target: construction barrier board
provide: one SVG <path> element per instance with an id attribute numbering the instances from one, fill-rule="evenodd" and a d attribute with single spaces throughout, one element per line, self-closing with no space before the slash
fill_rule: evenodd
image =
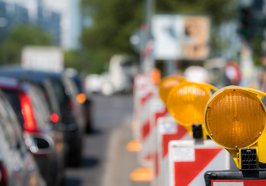
<path id="1" fill-rule="evenodd" d="M 205 178 L 205 182 L 206 186 L 265 186 L 266 184 L 266 171 L 265 169 L 261 169 L 259 170 L 248 171 L 232 170 L 225 170 L 217 171 L 211 170 L 206 172 L 204 176 Z"/>
<path id="2" fill-rule="evenodd" d="M 186 129 L 182 126 L 177 123 L 172 117 L 168 115 L 169 116 L 159 118 L 158 121 L 157 134 L 157 149 L 156 153 L 158 157 L 159 158 L 155 159 L 154 165 L 154 169 L 155 177 L 154 182 L 157 182 L 159 186 L 164 185 L 169 185 L 168 154 L 168 143 L 172 140 L 191 139 Z"/>
<path id="3" fill-rule="evenodd" d="M 169 176 L 170 182 L 169 186 L 204 186 L 205 184 L 204 177 L 204 173 L 209 170 L 228 170 L 230 167 L 230 156 L 228 152 L 220 147 L 217 146 L 214 142 L 210 140 L 206 140 L 201 143 L 198 143 L 194 140 L 177 140 L 169 142 Z"/>

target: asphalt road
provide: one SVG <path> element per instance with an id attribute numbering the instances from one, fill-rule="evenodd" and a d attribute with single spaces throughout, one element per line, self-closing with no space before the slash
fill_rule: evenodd
<path id="1" fill-rule="evenodd" d="M 105 97 L 97 95 L 93 95 L 94 107 L 93 112 L 94 118 L 95 132 L 92 134 L 86 135 L 84 139 L 84 144 L 83 157 L 82 164 L 80 168 L 68 168 L 66 174 L 66 179 L 65 186 L 105 186 L 104 182 L 106 175 L 107 169 L 112 172 L 110 169 L 110 161 L 106 159 L 110 159 L 110 144 L 113 143 L 117 147 L 118 147 L 117 151 L 121 151 L 121 153 L 124 153 L 123 149 L 128 139 L 122 139 L 125 141 L 121 141 L 120 135 L 126 133 L 122 131 L 128 132 L 127 127 L 129 123 L 132 116 L 133 102 L 131 95 L 118 95 L 109 97 Z M 111 152 L 111 156 L 116 157 L 115 153 L 116 151 Z M 120 148 L 120 143 L 124 143 Z M 110 143 L 110 140 L 114 142 Z M 127 171 L 131 171 L 128 168 Z M 131 157 L 127 155 L 129 158 Z"/>

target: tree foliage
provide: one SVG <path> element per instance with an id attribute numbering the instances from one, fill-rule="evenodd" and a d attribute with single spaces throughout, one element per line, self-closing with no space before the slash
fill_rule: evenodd
<path id="1" fill-rule="evenodd" d="M 90 11 L 87 13 L 92 17 L 93 21 L 93 25 L 83 30 L 82 39 L 81 41 L 83 46 L 87 51 L 89 55 L 88 60 L 90 64 L 90 71 L 95 72 L 99 72 L 103 71 L 106 64 L 110 58 L 114 53 L 134 53 L 134 52 L 130 44 L 130 37 L 133 32 L 141 25 L 143 14 L 143 2 L 138 0 L 110 0 L 106 1 L 92 0 L 83 0 L 83 7 Z"/>
<path id="2" fill-rule="evenodd" d="M 157 0 L 157 7 L 158 13 L 168 13 L 189 14 L 199 14 L 206 15 L 210 16 L 213 25 L 218 25 L 222 23 L 224 21 L 231 19 L 231 18 L 236 16 L 236 5 L 237 1 L 235 0 L 180 0 L 176 1 L 168 0 Z"/>
<path id="3" fill-rule="evenodd" d="M 42 45 L 46 46 L 48 45 L 52 45 L 52 39 L 50 35 L 38 27 L 31 25 L 17 25 L 17 26 L 13 28 L 7 36 L 3 43 L 0 46 L 0 60 L 2 64 L 11 64 L 20 63 L 20 59 L 21 53 L 22 48 L 27 45 Z"/>
<path id="4" fill-rule="evenodd" d="M 115 53 L 134 53 L 134 52 L 129 41 L 131 34 L 139 28 L 144 20 L 144 4 L 145 0 L 110 0 L 106 1 L 94 0 L 82 0 L 82 6 L 87 13 L 92 17 L 93 23 L 90 27 L 83 29 L 82 42 L 83 46 L 88 52 L 90 56 L 88 60 L 89 63 L 100 63 L 102 67 L 104 63 L 107 62 L 111 55 Z M 212 18 L 213 25 L 218 25 L 224 21 L 231 18 L 235 15 L 234 6 L 237 0 L 180 0 L 176 1 L 172 0 L 157 0 L 155 5 L 156 9 L 156 13 L 185 14 L 195 14 L 208 15 Z"/>

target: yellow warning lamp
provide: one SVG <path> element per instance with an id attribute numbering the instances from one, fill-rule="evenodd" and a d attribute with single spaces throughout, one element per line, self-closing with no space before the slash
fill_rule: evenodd
<path id="1" fill-rule="evenodd" d="M 173 87 L 181 83 L 182 82 L 186 81 L 184 77 L 177 75 L 171 75 L 173 76 L 168 76 L 162 79 L 159 85 L 159 94 L 161 99 L 164 103 L 166 106 L 167 102 L 167 99 L 170 92 Z"/>
<path id="2" fill-rule="evenodd" d="M 233 157 L 235 163 L 238 168 L 244 170 L 250 170 L 259 168 L 260 163 L 265 164 L 266 162 L 266 151 L 265 147 L 266 141 L 266 133 L 264 132 L 266 123 L 266 115 L 264 106 L 262 102 L 262 97 L 266 96 L 264 92 L 249 88 L 243 88 L 235 86 L 230 86 L 222 89 L 216 93 L 214 95 L 207 104 L 205 112 L 205 121 L 206 129 L 209 135 L 214 141 L 228 150 Z"/>
<path id="3" fill-rule="evenodd" d="M 206 139 L 206 132 L 203 125 L 204 121 L 204 113 L 205 107 L 212 94 L 212 91 L 216 91 L 217 88 L 209 84 L 204 83 L 188 82 L 183 82 L 173 88 L 170 92 L 167 102 L 167 107 L 170 113 L 175 119 L 178 123 L 186 127 L 191 135 L 196 139 Z"/>

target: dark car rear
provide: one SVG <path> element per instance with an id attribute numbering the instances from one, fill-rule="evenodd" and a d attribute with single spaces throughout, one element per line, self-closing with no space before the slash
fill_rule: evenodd
<path id="1" fill-rule="evenodd" d="M 82 153 L 82 146 L 84 130 L 85 130 L 84 116 L 82 113 L 82 109 L 78 102 L 77 103 L 76 97 L 77 91 L 73 85 L 73 83 L 70 78 L 66 77 L 64 73 L 56 73 L 39 71 L 20 69 L 22 68 L 6 68 L 0 70 L 0 76 L 17 77 L 15 78 L 26 80 L 43 81 L 49 79 L 51 83 L 52 88 L 54 91 L 57 100 L 59 104 L 59 110 L 61 115 L 62 127 L 65 135 L 65 139 L 68 145 L 69 149 L 68 159 L 70 164 L 75 166 L 79 165 L 81 159 Z"/>
<path id="2" fill-rule="evenodd" d="M 39 166 L 41 173 L 46 181 L 48 185 L 58 185 L 61 181 L 63 177 L 64 172 L 62 168 L 64 164 L 64 145 L 61 139 L 61 136 L 58 136 L 57 133 L 52 130 L 49 121 L 50 114 L 47 107 L 44 97 L 40 89 L 37 87 L 31 84 L 23 82 L 22 83 L 12 78 L 13 83 L 7 83 L 11 81 L 4 82 L 0 82 L 0 87 L 7 96 L 18 118 L 20 125 L 24 132 L 25 140 L 26 144 L 30 150 L 33 154 L 36 161 Z M 42 144 L 38 144 L 47 146 L 47 150 L 42 150 L 36 149 L 34 145 L 33 145 L 36 141 Z"/>
<path id="3" fill-rule="evenodd" d="M 0 116 L 1 120 L 0 125 L 0 176 L 1 174 L 0 181 L 0 185 L 3 186 L 15 185 L 28 186 L 44 186 L 45 184 L 41 176 L 40 176 L 38 168 L 32 156 L 28 151 L 24 142 L 21 129 L 20 128 L 14 111 L 7 100 L 4 95 L 0 91 Z M 35 180 L 34 182 L 31 180 Z"/>
<path id="4" fill-rule="evenodd" d="M 92 119 L 93 121 L 92 114 L 93 106 L 92 101 L 84 89 L 84 81 L 80 74 L 73 70 L 74 69 L 68 69 L 70 70 L 66 70 L 65 74 L 72 80 L 77 90 L 76 98 L 77 102 L 81 105 L 83 114 L 85 119 L 85 126 L 86 132 L 92 132 L 93 130 L 93 126 Z"/>

